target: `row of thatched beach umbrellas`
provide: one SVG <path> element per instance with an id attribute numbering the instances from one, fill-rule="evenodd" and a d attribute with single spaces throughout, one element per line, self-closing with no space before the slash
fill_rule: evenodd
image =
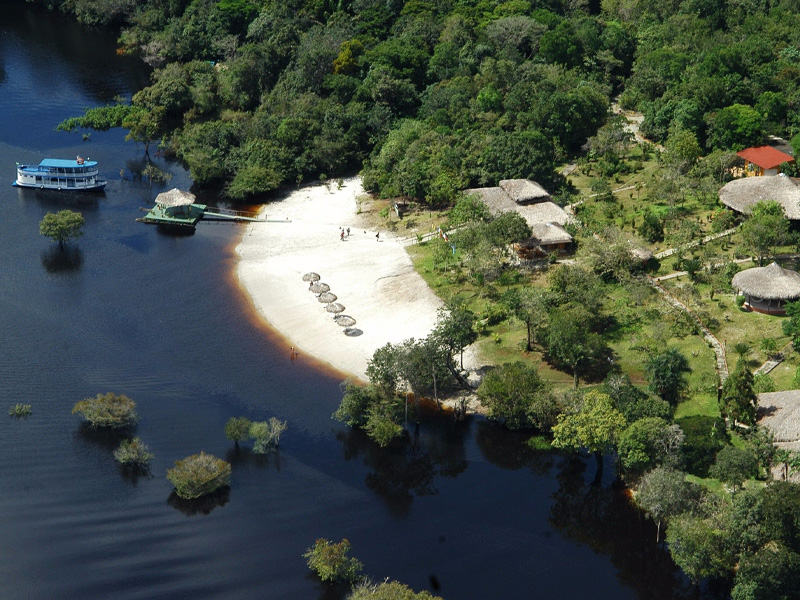
<path id="1" fill-rule="evenodd" d="M 302 280 L 310 283 L 309 290 L 317 295 L 317 298 L 320 303 L 326 304 L 325 310 L 330 313 L 334 313 L 334 321 L 340 326 L 345 328 L 345 333 L 357 322 L 352 316 L 340 314 L 346 309 L 341 303 L 335 301 L 339 298 L 330 291 L 330 285 L 320 282 L 320 276 L 316 273 L 310 272 L 303 275 Z"/>

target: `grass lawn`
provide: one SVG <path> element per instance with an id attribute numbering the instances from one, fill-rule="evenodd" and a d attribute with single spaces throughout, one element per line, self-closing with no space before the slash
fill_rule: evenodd
<path id="1" fill-rule="evenodd" d="M 616 364 L 636 385 L 647 385 L 643 367 L 649 354 L 676 346 L 689 360 L 692 370 L 688 377 L 688 398 L 677 407 L 676 418 L 696 415 L 719 416 L 715 354 L 688 316 L 672 307 L 658 294 L 610 283 L 606 310 L 614 319 L 604 336 L 614 352 Z M 610 201 L 592 197 L 598 188 L 596 168 L 587 172 L 585 165 L 569 174 L 569 181 L 578 192 L 572 201 L 581 201 L 577 216 L 593 231 L 612 225 L 623 231 L 634 243 L 646 246 L 636 233 L 644 212 L 650 210 L 665 217 L 666 242 L 648 246 L 655 252 L 712 233 L 712 215 L 721 208 L 715 192 L 688 192 L 682 200 L 670 206 L 661 197 L 654 182 L 662 166 L 653 155 L 642 161 L 641 150 L 637 147 L 631 150 L 628 160 L 632 172 L 606 179 L 611 190 L 618 190 Z M 499 364 L 521 360 L 535 366 L 543 378 L 553 383 L 556 391 L 571 389 L 572 373 L 557 370 L 547 364 L 539 347 L 526 353 L 526 330 L 524 324 L 506 313 L 500 300 L 505 291 L 522 286 L 548 286 L 546 272 L 522 272 L 509 267 L 497 281 L 481 286 L 464 273 L 461 254 L 438 256 L 439 264 L 434 264 L 433 244 L 425 242 L 407 248 L 415 267 L 433 290 L 445 301 L 456 298 L 476 314 L 479 334 L 477 347 L 484 364 Z M 751 347 L 745 357 L 749 368 L 755 369 L 768 359 L 760 344 L 764 338 L 773 338 L 779 348 L 784 348 L 789 341 L 782 331 L 783 318 L 739 310 L 732 293 L 713 293 L 709 282 L 691 282 L 687 275 L 663 282 L 664 287 L 688 306 L 724 345 L 730 370 L 735 367 L 738 357 L 734 347 L 742 341 Z M 736 234 L 688 250 L 684 255 L 696 257 L 705 264 L 730 261 L 742 255 L 740 235 Z M 400 233 L 422 234 L 446 223 L 446 213 L 418 210 L 399 222 L 393 215 L 393 228 Z M 783 352 L 787 359 L 770 374 L 777 390 L 790 389 L 800 362 L 800 355 L 789 348 Z M 679 256 L 662 260 L 656 274 L 664 275 L 680 269 Z M 580 264 L 585 260 L 580 246 L 573 259 Z M 745 263 L 741 269 L 755 265 Z M 791 253 L 793 248 L 780 249 Z"/>

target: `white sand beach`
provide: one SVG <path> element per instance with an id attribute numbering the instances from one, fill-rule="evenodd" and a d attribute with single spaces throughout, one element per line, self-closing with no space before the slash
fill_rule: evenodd
<path id="1" fill-rule="evenodd" d="M 262 317 L 305 356 L 312 356 L 346 375 L 366 380 L 367 362 L 375 350 L 389 342 L 396 343 L 412 337 L 422 338 L 432 330 L 442 303 L 414 269 L 400 238 L 387 231 L 368 229 L 357 211 L 356 198 L 364 193 L 359 178 L 345 179 L 341 187 L 335 182 L 301 188 L 284 199 L 265 206 L 263 211 L 272 222 L 249 224 L 236 250 L 239 256 L 238 279 Z M 345 335 L 301 277 L 308 272 L 316 272 L 345 307 L 344 313 L 356 319 L 356 335 Z M 348 228 L 351 234 L 340 240 L 340 228 Z"/>

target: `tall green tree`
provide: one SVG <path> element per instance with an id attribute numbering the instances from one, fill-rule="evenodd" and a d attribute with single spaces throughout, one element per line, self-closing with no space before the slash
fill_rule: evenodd
<path id="1" fill-rule="evenodd" d="M 800 597 L 800 555 L 781 544 L 771 544 L 758 550 L 755 554 L 744 557 L 737 571 L 731 595 L 731 600 L 789 600 Z"/>
<path id="2" fill-rule="evenodd" d="M 636 504 L 651 516 L 657 525 L 656 543 L 659 543 L 662 523 L 667 522 L 671 517 L 680 514 L 689 509 L 698 496 L 698 492 L 693 485 L 687 482 L 685 473 L 666 466 L 660 466 L 646 473 L 640 481 L 634 497 Z"/>
<path id="3" fill-rule="evenodd" d="M 724 382 L 720 399 L 720 412 L 730 420 L 730 426 L 734 427 L 737 421 L 749 426 L 755 426 L 756 421 L 757 398 L 754 388 L 754 380 L 752 372 L 744 365 L 744 361 L 739 361 L 736 368 Z"/>
<path id="4" fill-rule="evenodd" d="M 711 117 L 708 144 L 710 148 L 724 150 L 740 150 L 750 146 L 759 146 L 763 144 L 764 136 L 764 124 L 762 115 L 750 106 L 739 104 L 734 104 L 719 110 Z"/>
<path id="5" fill-rule="evenodd" d="M 735 490 L 739 489 L 745 481 L 756 476 L 758 473 L 759 464 L 755 455 L 750 449 L 731 446 L 725 446 L 716 456 L 715 464 L 710 468 L 710 475 L 729 485 Z"/>
<path id="6" fill-rule="evenodd" d="M 624 429 L 619 437 L 618 452 L 621 463 L 626 472 L 635 476 L 659 464 L 668 464 L 672 466 L 676 466 L 684 436 L 679 426 L 675 424 L 669 424 L 663 419 L 656 417 L 647 417 L 634 422 Z"/>
<path id="7" fill-rule="evenodd" d="M 456 301 L 451 301 L 446 307 L 440 310 L 433 335 L 447 352 L 448 360 L 448 366 L 452 366 L 452 356 L 458 354 L 460 358 L 460 365 L 463 370 L 463 350 L 477 339 L 477 334 L 474 329 L 475 314 L 464 305 Z"/>
<path id="8" fill-rule="evenodd" d="M 508 363 L 491 370 L 484 378 L 477 392 L 481 403 L 487 410 L 487 417 L 501 422 L 510 429 L 533 427 L 542 431 L 549 431 L 555 421 L 558 411 L 558 407 L 550 385 L 542 379 L 534 368 L 518 360 L 514 363 Z"/>
<path id="9" fill-rule="evenodd" d="M 782 324 L 782 330 L 785 335 L 791 337 L 793 345 L 795 349 L 800 349 L 800 301 L 795 301 L 791 302 L 788 302 L 784 305 L 787 318 Z M 800 368 L 797 373 L 800 374 Z"/>
<path id="10" fill-rule="evenodd" d="M 741 228 L 741 233 L 744 246 L 758 258 L 759 265 L 762 265 L 765 257 L 773 253 L 776 247 L 787 244 L 789 240 L 789 222 L 784 213 L 782 206 L 774 201 L 763 201 L 758 203 L 753 208 L 751 216 L 747 218 Z"/>
<path id="11" fill-rule="evenodd" d="M 667 531 L 666 537 L 670 553 L 673 560 L 696 585 L 704 577 L 726 577 L 731 573 L 736 561 L 736 554 L 730 540 L 730 531 L 725 522 L 725 500 L 717 502 L 718 509 L 709 515 L 684 513 L 671 519 Z"/>
<path id="12" fill-rule="evenodd" d="M 548 301 L 547 294 L 542 288 L 531 286 L 525 286 L 520 289 L 513 289 L 503 295 L 503 301 L 512 312 L 514 316 L 526 325 L 526 351 L 531 352 L 536 331 L 541 335 L 547 320 Z"/>
<path id="13" fill-rule="evenodd" d="M 595 317 L 581 307 L 572 305 L 568 307 L 561 307 L 556 311 L 551 312 L 546 335 L 547 357 L 560 367 L 569 369 L 572 373 L 574 390 L 578 388 L 581 374 L 602 378 L 608 371 L 611 350 L 601 335 L 590 330 Z"/>
<path id="14" fill-rule="evenodd" d="M 596 390 L 589 390 L 578 402 L 574 410 L 558 415 L 557 423 L 553 428 L 553 447 L 577 450 L 584 448 L 594 454 L 597 462 L 598 474 L 602 472 L 602 456 L 613 449 L 618 441 L 618 437 L 625 425 L 625 419 L 621 412 L 614 407 L 613 402 L 609 396 Z"/>
<path id="15" fill-rule="evenodd" d="M 686 375 L 692 371 L 687 358 L 676 348 L 671 348 L 649 358 L 645 364 L 645 372 L 651 391 L 674 406 L 677 404 L 688 385 Z"/>

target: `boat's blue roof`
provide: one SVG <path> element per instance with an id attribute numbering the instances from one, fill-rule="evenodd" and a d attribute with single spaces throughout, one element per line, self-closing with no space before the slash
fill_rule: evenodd
<path id="1" fill-rule="evenodd" d="M 51 159 L 43 159 L 39 164 L 44 167 L 79 167 L 96 166 L 97 162 L 95 161 L 85 160 L 82 166 L 78 164 L 77 160 L 61 159 Z"/>

